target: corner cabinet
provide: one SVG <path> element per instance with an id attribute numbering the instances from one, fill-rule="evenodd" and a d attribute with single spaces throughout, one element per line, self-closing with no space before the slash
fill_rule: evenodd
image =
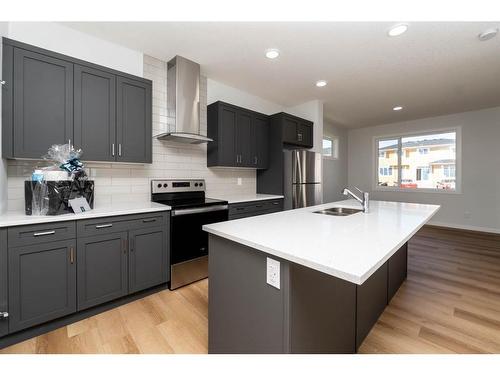
<path id="1" fill-rule="evenodd" d="M 40 159 L 52 144 L 63 144 L 71 142 L 83 150 L 82 160 L 91 161 L 146 163 L 152 163 L 152 85 L 151 81 L 26 44 L 3 38 L 3 78 L 5 82 L 2 88 L 2 146 L 3 157 L 12 159 L 21 158 Z"/>
<path id="2" fill-rule="evenodd" d="M 207 167 L 239 167 L 259 169 L 265 169 L 268 165 L 268 137 L 269 125 L 268 116 L 223 102 L 219 101 L 208 106 L 207 114 L 208 118 L 208 136 L 215 141 L 209 142 L 207 148 Z"/>

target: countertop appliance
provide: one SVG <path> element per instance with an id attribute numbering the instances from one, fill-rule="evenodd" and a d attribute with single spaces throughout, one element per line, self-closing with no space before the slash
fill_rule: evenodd
<path id="1" fill-rule="evenodd" d="M 205 198 L 205 181 L 201 179 L 190 179 L 176 180 L 169 179 L 165 180 L 151 180 L 151 201 L 172 206 L 170 225 L 170 254 L 171 274 L 170 289 L 175 289 L 204 278 L 208 277 L 208 233 L 202 230 L 202 225 L 228 220 L 228 202 L 223 200 Z"/>
<path id="2" fill-rule="evenodd" d="M 286 209 L 292 209 L 318 205 L 323 203 L 322 185 L 322 154 L 300 149 L 301 150 L 284 150 L 285 194 L 285 203 Z"/>

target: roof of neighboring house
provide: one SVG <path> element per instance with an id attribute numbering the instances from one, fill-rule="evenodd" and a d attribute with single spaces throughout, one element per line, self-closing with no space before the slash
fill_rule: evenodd
<path id="1" fill-rule="evenodd" d="M 434 161 L 429 164 L 455 164 L 455 159 L 442 159 L 440 160 Z"/>
<path id="2" fill-rule="evenodd" d="M 409 148 L 428 146 L 447 145 L 454 144 L 456 140 L 450 139 L 428 139 L 430 140 L 411 141 L 402 143 L 402 149 Z M 397 145 L 391 145 L 380 148 L 379 151 L 390 150 L 397 149 Z"/>

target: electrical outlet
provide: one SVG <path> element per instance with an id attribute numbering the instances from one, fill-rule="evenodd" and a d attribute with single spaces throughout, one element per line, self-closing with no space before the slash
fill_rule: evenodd
<path id="1" fill-rule="evenodd" d="M 268 257 L 267 260 L 267 265 L 266 280 L 268 284 L 278 289 L 280 289 L 280 262 L 275 260 Z"/>
<path id="2" fill-rule="evenodd" d="M 241 186 L 242 184 L 242 178 L 238 177 L 237 180 L 237 185 Z"/>

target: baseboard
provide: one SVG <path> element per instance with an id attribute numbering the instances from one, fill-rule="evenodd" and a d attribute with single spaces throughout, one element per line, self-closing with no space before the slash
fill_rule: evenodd
<path id="1" fill-rule="evenodd" d="M 168 289 L 168 284 L 166 283 L 134 294 L 125 296 L 121 298 L 82 311 L 76 312 L 70 315 L 59 318 L 24 330 L 12 333 L 0 338 L 0 349 L 7 347 L 32 338 L 87 318 L 131 302 L 145 297 L 163 290 Z"/>
<path id="2" fill-rule="evenodd" d="M 457 229 L 478 232 L 480 232 L 496 234 L 500 234 L 500 229 L 496 228 L 483 227 L 471 226 L 467 225 L 453 224 L 441 222 L 436 222 L 432 221 L 427 224 L 429 226 L 441 227 L 453 229 Z"/>

